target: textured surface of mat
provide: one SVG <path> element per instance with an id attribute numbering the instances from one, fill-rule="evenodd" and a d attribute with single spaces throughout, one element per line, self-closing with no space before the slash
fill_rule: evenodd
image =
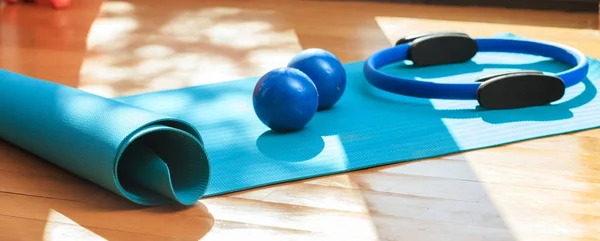
<path id="1" fill-rule="evenodd" d="M 317 113 L 312 121 L 300 133 L 274 134 L 256 118 L 252 106 L 252 92 L 258 77 L 219 83 L 110 99 L 103 98 L 78 90 L 4 71 L 0 75 L 0 137 L 66 169 L 122 195 L 134 202 L 146 205 L 158 205 L 173 201 L 188 204 L 203 196 L 212 196 L 272 184 L 418 159 L 426 158 L 592 128 L 600 126 L 600 101 L 596 94 L 596 86 L 600 80 L 600 61 L 590 58 L 589 78 L 567 90 L 565 97 L 552 105 L 514 110 L 479 110 L 476 101 L 430 100 L 394 95 L 377 90 L 368 85 L 362 74 L 363 62 L 345 64 L 349 82 L 345 94 L 333 109 Z M 465 77 L 509 70 L 533 69 L 548 72 L 558 72 L 570 67 L 543 57 L 519 54 L 483 53 L 476 55 L 471 62 L 451 65 L 414 69 L 401 63 L 385 67 L 386 72 L 427 81 L 464 81 Z M 503 37 L 517 37 L 506 33 Z"/>

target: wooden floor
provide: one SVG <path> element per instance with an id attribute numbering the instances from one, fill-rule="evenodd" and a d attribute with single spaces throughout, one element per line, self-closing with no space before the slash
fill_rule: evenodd
<path id="1" fill-rule="evenodd" d="M 198 205 L 185 209 L 174 206 L 149 208 L 139 207 L 93 184 L 84 181 L 4 142 L 0 142 L 0 240 L 278 240 L 405 240 L 412 241 L 529 240 L 600 240 L 600 129 L 568 135 L 563 135 L 439 158 L 296 182 L 201 200 Z M 182 0 L 164 1 L 130 0 L 120 1 L 76 0 L 71 8 L 63 11 L 55 11 L 44 5 L 20 5 L 0 8 L 0 68 L 77 87 L 107 97 L 111 97 L 260 75 L 269 70 L 283 65 L 299 50 L 312 47 L 324 48 L 336 54 L 343 62 L 362 60 L 375 51 L 390 46 L 398 37 L 415 32 L 446 30 L 463 31 L 477 37 L 506 32 L 563 43 L 580 49 L 588 55 L 600 58 L 600 38 L 597 14 L 587 14 L 475 8 L 418 6 L 376 3 L 283 0 L 267 1 L 222 0 L 218 1 Z"/>

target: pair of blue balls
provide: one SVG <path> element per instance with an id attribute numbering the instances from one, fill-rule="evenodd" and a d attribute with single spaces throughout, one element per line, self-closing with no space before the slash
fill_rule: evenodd
<path id="1" fill-rule="evenodd" d="M 312 48 L 300 52 L 290 60 L 287 66 L 269 71 L 259 79 L 255 86 L 253 94 L 253 104 L 255 112 L 260 121 L 275 132 L 293 132 L 304 128 L 317 112 L 332 108 L 341 99 L 346 87 L 346 72 L 340 60 L 334 54 L 322 49 Z"/>

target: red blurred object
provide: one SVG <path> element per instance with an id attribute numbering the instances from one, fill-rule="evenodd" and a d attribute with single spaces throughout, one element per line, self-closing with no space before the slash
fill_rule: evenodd
<path id="1" fill-rule="evenodd" d="M 71 2 L 71 0 L 49 0 L 49 1 L 53 8 L 60 9 L 70 6 Z M 18 1 L 29 2 L 34 2 L 37 0 L 2 0 L 5 2 L 9 4 L 14 4 L 20 2 Z"/>
<path id="2" fill-rule="evenodd" d="M 50 0 L 51 3 L 53 7 L 58 9 L 63 8 L 65 8 L 69 6 L 71 2 L 71 0 Z"/>

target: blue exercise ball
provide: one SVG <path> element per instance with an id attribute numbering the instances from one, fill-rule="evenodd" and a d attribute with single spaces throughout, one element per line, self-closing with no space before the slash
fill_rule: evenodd
<path id="1" fill-rule="evenodd" d="M 310 48 L 300 52 L 291 59 L 287 66 L 298 69 L 306 74 L 314 83 L 319 93 L 319 105 L 318 110 L 323 110 L 332 108 L 341 98 L 346 88 L 346 72 L 340 60 L 333 54 L 325 50 L 317 48 Z"/>
<path id="2" fill-rule="evenodd" d="M 285 67 L 272 70 L 268 72 L 259 79 L 255 86 L 253 93 L 253 104 L 255 112 L 261 122 L 276 132 L 287 132 L 296 131 L 304 128 L 313 117 L 317 111 L 319 99 L 319 94 L 315 85 L 309 77 L 301 71 L 294 68 Z"/>

